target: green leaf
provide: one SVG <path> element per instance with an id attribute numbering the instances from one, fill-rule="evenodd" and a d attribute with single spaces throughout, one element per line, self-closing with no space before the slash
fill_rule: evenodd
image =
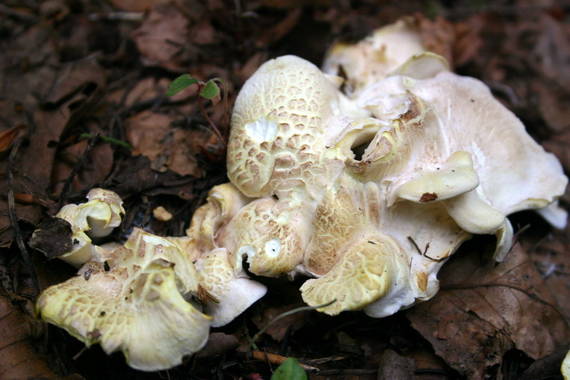
<path id="1" fill-rule="evenodd" d="M 172 96 L 192 85 L 198 83 L 198 80 L 192 77 L 188 74 L 183 74 L 170 83 L 169 87 L 166 94 L 168 96 Z"/>
<path id="2" fill-rule="evenodd" d="M 288 358 L 276 369 L 271 378 L 271 380 L 307 380 L 308 378 L 306 373 L 295 358 Z"/>
<path id="3" fill-rule="evenodd" d="M 212 99 L 216 97 L 217 97 L 220 92 L 219 86 L 215 83 L 214 79 L 210 79 L 205 85 L 200 92 L 199 95 L 204 98 L 208 99 Z"/>

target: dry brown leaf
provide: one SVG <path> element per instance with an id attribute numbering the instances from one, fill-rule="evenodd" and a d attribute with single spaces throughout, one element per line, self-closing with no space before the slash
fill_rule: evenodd
<path id="1" fill-rule="evenodd" d="M 456 37 L 453 24 L 442 17 L 437 17 L 434 21 L 420 14 L 415 16 L 415 22 L 419 30 L 422 42 L 427 49 L 428 50 L 443 56 L 447 59 L 451 67 L 454 67 L 453 54 L 453 49 Z"/>
<path id="2" fill-rule="evenodd" d="M 91 188 L 98 184 L 102 183 L 111 171 L 113 164 L 113 150 L 109 143 L 98 143 L 87 153 L 89 143 L 88 140 L 83 140 L 75 144 L 70 146 L 58 153 L 58 157 L 54 164 L 52 175 L 53 191 L 54 194 L 60 194 L 64 185 L 71 175 L 74 168 L 80 160 L 82 162 L 81 169 L 74 177 L 70 189 L 73 192 L 80 192 Z"/>
<path id="3" fill-rule="evenodd" d="M 37 335 L 37 322 L 34 322 L 31 317 L 22 312 L 17 306 L 13 305 L 6 296 L 0 294 L 0 378 L 7 380 L 36 379 L 62 379 L 48 367 L 46 359 L 35 350 L 31 339 L 33 335 Z M 82 377 L 73 377 L 78 379 Z"/>
<path id="4" fill-rule="evenodd" d="M 440 293 L 433 300 L 416 306 L 407 313 L 413 327 L 421 333 L 433 346 L 436 353 L 444 359 L 446 363 L 470 379 L 482 379 L 489 368 L 500 363 L 504 354 L 512 348 L 517 348 L 532 358 L 537 359 L 552 353 L 558 345 L 568 342 L 570 338 L 570 329 L 553 297 L 526 252 L 518 244 L 511 252 L 505 262 L 496 266 L 490 261 L 484 262 L 476 252 L 465 252 L 457 255 L 440 271 L 441 285 Z"/>
<path id="5" fill-rule="evenodd" d="M 152 8 L 142 25 L 133 32 L 132 36 L 142 57 L 143 64 L 151 66 L 160 66 L 173 71 L 183 71 L 184 67 L 181 63 L 181 58 L 184 51 L 190 47 L 189 40 L 189 20 L 178 8 L 170 4 L 162 4 Z"/>
<path id="6" fill-rule="evenodd" d="M 35 106 L 38 102 L 38 97 L 46 94 L 57 78 L 58 59 L 53 32 L 47 25 L 40 23 L 11 38 L 2 40 L 2 53 L 0 57 L 0 82 L 2 86 L 2 94 L 5 98 L 17 101 L 28 106 Z"/>
<path id="7" fill-rule="evenodd" d="M 216 31 L 208 19 L 203 19 L 191 28 L 190 32 L 191 40 L 194 43 L 198 45 L 208 45 L 217 43 L 218 39 Z"/>
<path id="8" fill-rule="evenodd" d="M 4 152 L 9 149 L 14 141 L 20 134 L 25 127 L 25 126 L 20 124 L 6 130 L 0 131 L 0 152 Z"/>
<path id="9" fill-rule="evenodd" d="M 452 68 L 464 64 L 477 55 L 483 43 L 479 33 L 483 25 L 482 16 L 474 16 L 468 20 L 463 22 L 453 23 L 441 17 L 432 20 L 420 14 L 416 14 L 414 20 L 419 30 L 422 41 L 428 50 L 441 55 L 446 58 Z"/>
<path id="10" fill-rule="evenodd" d="M 267 334 L 277 341 L 283 340 L 288 330 L 295 331 L 303 327 L 308 318 L 308 313 L 304 312 L 294 313 L 284 317 L 270 324 L 275 318 L 286 312 L 299 307 L 298 303 L 293 305 L 286 305 L 278 307 L 271 307 L 264 310 L 262 314 L 258 314 L 251 319 L 260 330 L 268 326 L 265 332 Z"/>
<path id="11" fill-rule="evenodd" d="M 240 341 L 233 335 L 227 334 L 220 332 L 214 332 L 209 335 L 208 340 L 205 347 L 196 355 L 200 358 L 205 358 L 217 356 L 223 354 L 228 351 L 232 350 L 238 347 Z"/>
<path id="12" fill-rule="evenodd" d="M 554 295 L 563 314 L 570 320 L 570 301 L 569 297 L 570 293 L 570 256 L 568 253 L 568 247 L 570 247 L 570 232 L 568 229 L 550 234 L 536 243 L 526 243 L 524 245 L 533 261 L 538 271 L 541 275 L 550 291 Z"/>
<path id="13" fill-rule="evenodd" d="M 541 116 L 552 130 L 559 133 L 570 130 L 570 92 L 568 88 L 563 88 L 556 82 L 532 80 L 531 83 L 531 89 L 538 98 L 538 103 Z"/>
<path id="14" fill-rule="evenodd" d="M 529 62 L 535 66 L 536 71 L 544 75 L 548 78 L 559 84 L 566 89 L 570 88 L 570 27 L 567 23 L 561 22 L 553 18 L 550 14 L 543 12 L 540 16 L 538 23 L 531 24 L 536 34 L 536 42 L 531 46 L 533 54 L 531 54 Z M 519 39 L 528 38 L 528 30 L 523 29 Z"/>
<path id="15" fill-rule="evenodd" d="M 51 81 L 48 87 L 43 84 L 35 88 L 34 80 L 20 82 L 17 75 L 15 79 L 27 92 L 44 91 L 45 107 L 39 109 L 37 99 L 31 100 L 21 93 L 21 87 L 10 96 L 24 96 L 20 101 L 6 101 L 0 103 L 0 109 L 7 111 L 4 118 L 14 125 L 24 125 L 30 132 L 29 143 L 20 145 L 12 169 L 14 176 L 12 190 L 16 193 L 36 195 L 40 198 L 47 199 L 51 184 L 51 175 L 58 143 L 66 128 L 93 104 L 95 91 L 104 87 L 104 73 L 94 58 L 90 57 L 79 61 L 62 65 L 54 65 L 57 69 L 50 68 L 52 74 L 58 73 L 57 81 Z M 35 225 L 40 221 L 41 209 L 37 204 L 22 206 L 16 203 L 15 211 L 18 219 Z M 0 217 L 0 246 L 10 246 L 13 237 L 9 218 L 5 212 Z M 5 195 L 8 190 L 8 182 L 0 182 L 0 188 Z M 6 159 L 0 165 L 0 170 L 6 174 L 8 168 Z M 31 124 L 29 118 L 34 118 Z"/>
<path id="16" fill-rule="evenodd" d="M 53 106 L 58 105 L 68 97 L 75 94 L 81 94 L 85 99 L 91 96 L 97 89 L 101 90 L 105 85 L 105 80 L 106 76 L 104 71 L 97 61 L 97 57 L 93 55 L 61 66 L 56 75 L 56 79 L 53 84 L 45 95 L 43 103 L 47 106 Z M 78 98 L 76 102 L 83 100 Z"/>
<path id="17" fill-rule="evenodd" d="M 149 111 L 144 111 L 126 120 L 126 131 L 127 139 L 134 148 L 133 154 L 147 156 L 151 161 L 151 166 L 154 170 L 161 171 L 169 169 L 181 175 L 190 175 L 198 177 L 202 175 L 202 171 L 198 166 L 195 157 L 196 151 L 192 149 L 197 140 L 202 140 L 205 145 L 207 136 L 195 131 L 189 131 L 170 127 L 175 118 L 168 115 L 156 113 Z"/>
<path id="18" fill-rule="evenodd" d="M 414 360 L 400 355 L 393 350 L 387 349 L 382 354 L 378 372 L 377 380 L 406 380 L 413 378 L 415 366 Z"/>
<path id="19" fill-rule="evenodd" d="M 191 177 L 180 178 L 176 173 L 169 171 L 163 173 L 159 173 L 151 169 L 149 159 L 144 156 L 131 156 L 118 162 L 115 170 L 112 176 L 108 181 L 108 185 L 120 194 L 136 194 L 155 195 L 168 194 L 175 195 L 185 200 L 193 199 L 194 195 L 195 178 Z"/>
<path id="20" fill-rule="evenodd" d="M 171 0 L 109 0 L 116 8 L 126 11 L 135 12 L 140 12 L 145 11 L 151 8 L 156 5 L 171 2 Z"/>

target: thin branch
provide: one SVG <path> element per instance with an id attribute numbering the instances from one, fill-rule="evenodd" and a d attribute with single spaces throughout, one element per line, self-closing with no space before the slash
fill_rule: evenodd
<path id="1" fill-rule="evenodd" d="M 211 119 L 207 113 L 204 106 L 205 99 L 201 97 L 199 97 L 198 102 L 201 114 L 207 121 L 209 125 L 216 135 L 219 140 L 220 144 L 225 145 L 225 141 L 221 133 L 215 124 Z"/>

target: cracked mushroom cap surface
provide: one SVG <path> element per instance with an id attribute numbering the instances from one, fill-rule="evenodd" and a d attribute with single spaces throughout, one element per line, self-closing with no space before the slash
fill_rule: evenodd
<path id="1" fill-rule="evenodd" d="M 80 238 L 67 260 L 81 268 L 78 276 L 44 291 L 37 302 L 38 313 L 47 321 L 60 326 L 88 345 L 100 343 L 106 352 L 123 351 L 130 366 L 144 370 L 166 369 L 181 363 L 183 357 L 199 350 L 206 342 L 210 326 L 223 326 L 267 292 L 264 286 L 248 278 L 248 272 L 271 277 L 302 274 L 311 277 L 300 288 L 305 302 L 332 316 L 348 310 L 362 310 L 372 317 L 384 317 L 435 295 L 439 288 L 437 272 L 460 245 L 474 234 L 493 234 L 498 238 L 495 259 L 503 260 L 512 246 L 513 228 L 506 216 L 523 209 L 535 209 L 556 228 L 566 225 L 566 212 L 556 204 L 568 183 L 559 162 L 530 138 L 521 122 L 494 98 L 482 82 L 450 73 L 443 57 L 424 51 L 417 33 L 404 21 L 380 30 L 361 43 L 331 49 L 325 63 L 326 74 L 300 57 L 286 56 L 267 61 L 244 85 L 235 103 L 227 159 L 229 182 L 211 189 L 207 203 L 196 211 L 185 237 L 159 237 L 136 229 L 124 246 L 103 250 L 91 243 L 91 237 L 103 236 L 119 223 L 123 208 L 110 193 L 89 194 L 89 206 L 71 205 L 58 215 L 70 222 Z M 204 304 L 205 314 L 189 301 L 195 296 Z"/>
<path id="2" fill-rule="evenodd" d="M 160 370 L 170 368 L 181 363 L 184 356 L 189 355 L 199 350 L 206 343 L 212 318 L 198 310 L 187 298 L 198 291 L 198 275 L 191 261 L 179 247 L 168 240 L 136 229 L 125 245 L 114 250 L 105 264 L 92 262 L 82 268 L 77 276 L 63 283 L 50 287 L 42 293 L 37 302 L 37 314 L 47 322 L 60 326 L 88 346 L 98 342 L 107 354 L 122 350 L 130 367 L 146 371 Z"/>
<path id="3" fill-rule="evenodd" d="M 558 160 L 533 141 L 517 118 L 496 100 L 482 81 L 453 74 L 442 57 L 424 50 L 419 37 L 408 23 L 400 22 L 376 32 L 359 44 L 337 46 L 330 51 L 325 63 L 326 76 L 309 63 L 292 56 L 281 57 L 264 64 L 244 86 L 236 102 L 228 151 L 228 167 L 232 183 L 246 195 L 256 199 L 245 205 L 227 225 L 218 244 L 239 260 L 246 256 L 253 273 L 266 276 L 301 273 L 315 277 L 301 287 L 305 302 L 314 306 L 337 300 L 320 310 L 330 314 L 359 309 L 375 317 L 389 315 L 418 301 L 432 298 L 438 291 L 437 271 L 462 243 L 474 234 L 493 234 L 497 236 L 496 260 L 503 260 L 512 245 L 513 229 L 506 215 L 525 209 L 536 209 L 552 224 L 559 227 L 566 223 L 566 213 L 555 204 L 568 183 Z M 336 76 L 346 76 L 345 85 L 340 87 Z"/>

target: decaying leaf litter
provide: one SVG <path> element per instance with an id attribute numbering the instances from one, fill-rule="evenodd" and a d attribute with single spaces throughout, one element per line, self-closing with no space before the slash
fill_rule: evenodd
<path id="1" fill-rule="evenodd" d="M 115 190 L 124 198 L 127 216 L 116 236 L 126 236 L 135 225 L 161 235 L 182 235 L 191 215 L 213 185 L 225 182 L 224 146 L 209 127 L 208 118 L 227 136 L 231 106 L 241 85 L 265 59 L 291 52 L 320 64 L 325 49 L 337 38 L 355 41 L 377 27 L 406 15 L 414 15 L 430 48 L 448 59 L 458 72 L 485 80 L 497 97 L 522 118 L 531 134 L 559 157 L 568 170 L 567 137 L 569 27 L 568 4 L 558 2 L 428 3 L 365 2 L 360 4 L 298 1 L 222 2 L 115 1 L 98 3 L 53 1 L 41 2 L 8 1 L 0 7 L 3 52 L 0 62 L 2 81 L 0 147 L 2 154 L 2 212 L 0 216 L 1 274 L 6 314 L 30 312 L 37 291 L 73 275 L 73 270 L 25 246 L 33 230 L 66 203 L 79 200 L 94 184 Z M 522 214 L 513 219 L 516 230 L 529 225 L 517 238 L 519 242 L 503 265 L 492 265 L 486 239 L 476 238 L 451 260 L 440 275 L 442 291 L 431 301 L 380 321 L 353 312 L 333 318 L 310 312 L 294 314 L 273 324 L 257 342 L 258 349 L 277 356 L 266 356 L 250 348 L 249 339 L 275 316 L 302 304 L 297 290 L 300 284 L 266 279 L 271 293 L 241 317 L 212 336 L 206 350 L 168 373 L 147 374 L 129 370 L 120 354 L 107 357 L 96 347 L 83 351 L 81 344 L 56 329 L 44 326 L 32 334 L 23 319 L 2 318 L 2 330 L 18 328 L 22 350 L 13 350 L 9 338 L 3 339 L 0 372 L 9 378 L 70 376 L 74 377 L 177 378 L 267 378 L 282 357 L 294 356 L 307 366 L 321 370 L 314 378 L 442 378 L 526 378 L 536 366 L 559 366 L 559 361 L 546 360 L 567 348 L 569 341 L 568 230 L 556 232 L 534 215 Z M 200 103 L 195 87 L 171 98 L 164 95 L 169 82 L 183 72 L 203 80 L 218 77 L 224 82 L 221 101 Z M 174 216 L 168 222 L 155 219 L 152 212 L 160 205 Z"/>

